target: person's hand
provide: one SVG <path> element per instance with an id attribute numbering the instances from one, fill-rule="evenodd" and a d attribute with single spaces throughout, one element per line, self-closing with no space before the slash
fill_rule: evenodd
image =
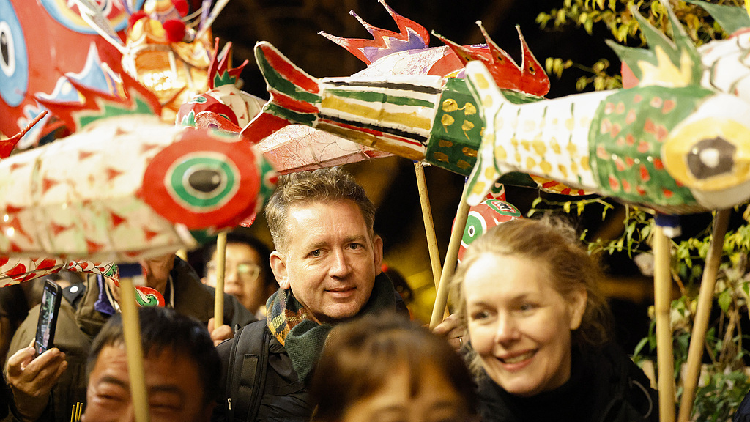
<path id="1" fill-rule="evenodd" d="M 232 338 L 234 334 L 230 326 L 226 325 L 215 327 L 215 319 L 211 318 L 208 322 L 208 327 L 207 327 L 215 346 L 217 346 L 225 340 Z"/>
<path id="2" fill-rule="evenodd" d="M 41 416 L 49 400 L 51 390 L 67 367 L 64 353 L 55 347 L 34 358 L 35 352 L 34 347 L 27 347 L 18 351 L 8 359 L 6 367 L 6 378 L 12 392 L 17 412 L 25 421 L 34 421 Z"/>
<path id="3" fill-rule="evenodd" d="M 434 333 L 447 339 L 450 344 L 457 350 L 459 350 L 467 340 L 467 333 L 465 327 L 461 324 L 457 314 L 451 314 L 433 329 Z"/>

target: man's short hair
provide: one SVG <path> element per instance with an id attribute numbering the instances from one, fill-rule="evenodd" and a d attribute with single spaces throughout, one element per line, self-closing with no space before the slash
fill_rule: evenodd
<path id="1" fill-rule="evenodd" d="M 331 167 L 308 171 L 296 172 L 280 176 L 276 189 L 272 195 L 265 209 L 266 220 L 276 249 L 282 251 L 286 250 L 286 226 L 288 222 L 287 217 L 289 209 L 292 205 L 315 202 L 325 202 L 339 200 L 350 200 L 356 203 L 372 236 L 374 235 L 374 226 L 375 206 L 369 199 L 364 190 L 349 173 L 338 167 Z"/>
<path id="2" fill-rule="evenodd" d="M 143 353 L 145 358 L 159 354 L 165 350 L 169 350 L 176 355 L 181 355 L 189 358 L 197 369 L 202 386 L 205 403 L 217 399 L 221 366 L 219 355 L 205 326 L 197 320 L 177 313 L 174 309 L 162 307 L 141 307 L 139 311 L 139 320 Z M 124 346 L 125 342 L 124 337 L 121 314 L 117 313 L 110 318 L 93 341 L 87 362 L 87 375 L 90 375 L 103 348 L 109 346 Z"/>

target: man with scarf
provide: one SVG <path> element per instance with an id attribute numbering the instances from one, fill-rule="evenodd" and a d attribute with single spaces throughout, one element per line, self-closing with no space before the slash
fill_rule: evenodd
<path id="1" fill-rule="evenodd" d="M 381 271 L 382 239 L 374 233 L 375 207 L 351 175 L 338 168 L 326 168 L 308 172 L 300 172 L 281 176 L 275 191 L 266 207 L 265 213 L 276 250 L 271 253 L 271 268 L 281 288 L 268 299 L 266 320 L 249 324 L 230 341 L 226 341 L 218 347 L 224 370 L 224 399 L 215 410 L 213 421 L 309 421 L 313 406 L 306 391 L 306 381 L 318 359 L 327 335 L 335 324 L 356 317 L 389 309 L 407 312 L 391 282 Z"/>

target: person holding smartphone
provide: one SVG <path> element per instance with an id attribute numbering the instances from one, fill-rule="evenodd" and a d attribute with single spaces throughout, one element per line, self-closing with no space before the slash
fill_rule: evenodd
<path id="1" fill-rule="evenodd" d="M 114 282 L 97 275 L 91 274 L 86 277 L 85 288 L 71 294 L 66 294 L 59 311 L 54 343 L 55 347 L 35 358 L 33 347 L 28 347 L 35 334 L 41 307 L 35 307 L 13 337 L 5 370 L 6 378 L 13 394 L 12 412 L 17 419 L 28 421 L 70 421 L 72 412 L 86 402 L 86 359 L 91 349 L 92 340 L 111 316 L 118 314 L 120 291 Z M 255 320 L 254 316 L 233 297 L 224 294 L 224 326 L 215 329 L 208 324 L 214 313 L 214 292 L 200 282 L 200 278 L 190 265 L 171 253 L 145 260 L 141 264 L 146 286 L 156 289 L 163 295 L 167 307 L 174 308 L 177 313 L 195 318 L 208 327 L 213 336 L 231 336 L 233 325 L 244 325 Z"/>

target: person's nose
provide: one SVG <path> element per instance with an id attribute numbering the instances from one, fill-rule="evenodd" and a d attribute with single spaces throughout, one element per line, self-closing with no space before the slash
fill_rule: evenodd
<path id="1" fill-rule="evenodd" d="M 505 343 L 513 341 L 519 338 L 519 332 L 517 322 L 513 316 L 507 313 L 499 313 L 497 321 L 497 328 L 495 336 L 497 343 Z"/>
<path id="2" fill-rule="evenodd" d="M 331 276 L 336 277 L 343 277 L 347 275 L 351 270 L 348 258 L 344 250 L 336 250 L 332 255 L 332 260 L 331 264 L 330 271 Z"/>
<path id="3" fill-rule="evenodd" d="M 225 269 L 225 281 L 229 281 L 236 282 L 238 278 L 238 274 L 237 267 L 236 265 L 227 265 Z"/>

